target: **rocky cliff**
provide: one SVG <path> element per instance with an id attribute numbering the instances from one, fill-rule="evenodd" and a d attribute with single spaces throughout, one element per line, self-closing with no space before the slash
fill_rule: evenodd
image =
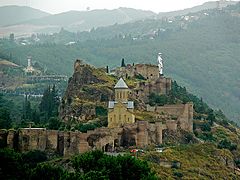
<path id="1" fill-rule="evenodd" d="M 105 108 L 107 107 L 107 102 L 114 97 L 113 86 L 116 80 L 113 78 L 107 75 L 104 69 L 97 69 L 90 65 L 84 63 L 80 60 L 76 60 L 74 67 L 74 72 L 72 76 L 69 80 L 68 85 L 60 106 L 60 117 L 66 122 L 73 119 L 79 121 L 85 122 L 93 119 L 97 117 L 96 111 L 96 107 L 100 107 Z"/>

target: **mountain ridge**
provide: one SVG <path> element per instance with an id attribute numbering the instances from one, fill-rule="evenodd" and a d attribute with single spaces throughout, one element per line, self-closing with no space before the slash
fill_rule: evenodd
<path id="1" fill-rule="evenodd" d="M 10 23 L 2 23 L 2 24 L 8 28 L 1 28 L 1 24 L 0 22 L 0 34 L 6 35 L 5 34 L 10 31 L 19 35 L 26 34 L 24 31 L 27 28 L 29 32 L 27 33 L 29 36 L 33 33 L 54 33 L 59 31 L 62 27 L 70 31 L 75 32 L 88 31 L 94 28 L 110 26 L 116 24 L 122 24 L 138 20 L 150 19 L 163 18 L 165 17 L 170 18 L 175 16 L 184 15 L 190 13 L 197 12 L 202 10 L 211 9 L 217 8 L 217 2 L 206 2 L 204 4 L 181 10 L 173 11 L 169 12 L 159 13 L 158 14 L 148 10 L 134 9 L 132 8 L 120 7 L 117 9 L 107 10 L 109 9 L 99 9 L 88 11 L 78 11 L 74 10 L 55 14 L 48 14 L 42 17 L 35 17 L 29 16 L 32 18 L 19 21 L 13 21 Z M 222 7 L 233 4 L 237 3 L 239 1 L 225 1 Z M 17 6 L 10 6 L 15 7 L 21 8 L 25 7 Z M 2 9 L 9 6 L 3 6 Z M 1 16 L 4 17 L 4 15 Z"/>
<path id="2" fill-rule="evenodd" d="M 0 26 L 7 26 L 26 21 L 31 19 L 35 19 L 50 15 L 49 13 L 42 11 L 41 10 L 26 6 L 20 6 L 13 5 L 9 6 L 1 6 L 0 9 Z M 18 15 L 16 17 L 16 13 L 17 11 Z M 8 17 L 7 19 L 5 18 Z"/>

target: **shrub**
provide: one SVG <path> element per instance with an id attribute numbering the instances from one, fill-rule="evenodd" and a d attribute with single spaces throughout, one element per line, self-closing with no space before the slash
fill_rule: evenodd
<path id="1" fill-rule="evenodd" d="M 199 138 L 205 141 L 215 141 L 216 140 L 211 132 L 203 132 L 203 133 L 198 135 Z"/>
<path id="2" fill-rule="evenodd" d="M 51 117 L 49 120 L 49 123 L 48 128 L 54 130 L 58 130 L 61 126 L 62 123 L 61 122 L 59 118 L 55 117 Z"/>
<path id="3" fill-rule="evenodd" d="M 22 153 L 22 157 L 23 161 L 31 166 L 33 166 L 33 167 L 37 165 L 37 163 L 43 162 L 47 160 L 48 158 L 47 159 L 47 154 L 45 152 L 37 150 L 34 150 L 32 151 L 27 152 L 23 154 Z"/>
<path id="4" fill-rule="evenodd" d="M 31 178 L 29 179 L 40 180 L 50 180 L 65 179 L 67 178 L 63 178 L 68 176 L 68 173 L 62 169 L 63 168 L 53 166 L 49 164 L 40 164 L 32 171 L 31 176 Z"/>
<path id="5" fill-rule="evenodd" d="M 107 109 L 101 106 L 96 106 L 95 110 L 96 112 L 96 116 L 107 116 Z"/>
<path id="6" fill-rule="evenodd" d="M 240 159 L 235 159 L 234 161 L 236 166 L 239 168 L 240 168 Z"/>
<path id="7" fill-rule="evenodd" d="M 192 133 L 187 133 L 185 137 L 186 139 L 187 144 L 188 143 L 192 143 L 194 141 L 194 137 Z"/>
<path id="8" fill-rule="evenodd" d="M 75 157 L 72 161 L 73 166 L 77 173 L 78 172 L 83 172 L 80 177 L 94 177 L 97 175 L 103 178 L 116 179 L 156 179 L 155 175 L 151 170 L 147 163 L 147 162 L 136 159 L 130 156 L 118 156 L 116 157 L 103 154 L 103 152 L 99 151 L 91 151 L 93 152 L 88 152 L 81 155 Z"/>
<path id="9" fill-rule="evenodd" d="M 237 149 L 237 144 L 235 144 L 230 141 L 226 139 L 222 140 L 221 140 L 218 145 L 218 148 L 223 149 L 223 148 L 226 149 L 230 149 L 228 150 L 232 151 Z"/>
<path id="10" fill-rule="evenodd" d="M 175 177 L 182 178 L 183 176 L 184 175 L 180 172 L 175 171 L 173 174 Z"/>
<path id="11" fill-rule="evenodd" d="M 14 152 L 14 150 L 10 149 L 0 149 L 0 179 L 22 179 L 27 176 L 27 170 L 22 159 L 21 154 Z"/>
<path id="12" fill-rule="evenodd" d="M 211 125 L 207 122 L 203 123 L 201 126 L 201 130 L 207 132 L 205 131 L 210 132 L 211 130 Z"/>

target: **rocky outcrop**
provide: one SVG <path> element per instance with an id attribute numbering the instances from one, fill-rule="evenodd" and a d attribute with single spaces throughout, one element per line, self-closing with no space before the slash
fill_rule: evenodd
<path id="1" fill-rule="evenodd" d="M 113 84 L 115 82 L 109 78 L 104 70 L 95 68 L 91 65 L 85 64 L 80 60 L 76 60 L 74 67 L 74 72 L 72 76 L 69 80 L 67 89 L 61 102 L 60 109 L 60 117 L 67 123 L 70 119 L 74 119 L 78 121 L 83 122 L 96 118 L 96 113 L 95 109 L 97 105 L 107 106 L 106 104 L 113 96 L 113 89 L 111 89 L 109 85 Z"/>

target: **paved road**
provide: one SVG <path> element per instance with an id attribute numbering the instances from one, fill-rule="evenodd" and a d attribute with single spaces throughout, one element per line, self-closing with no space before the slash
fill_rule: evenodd
<path id="1" fill-rule="evenodd" d="M 118 152 L 105 152 L 104 154 L 112 156 L 116 156 L 121 155 L 122 156 L 126 154 L 127 153 L 122 152 L 116 153 Z"/>

